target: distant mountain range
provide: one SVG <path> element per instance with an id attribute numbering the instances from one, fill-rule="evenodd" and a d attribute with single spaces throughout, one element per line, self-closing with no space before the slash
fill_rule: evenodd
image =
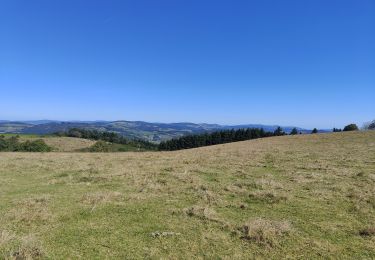
<path id="1" fill-rule="evenodd" d="M 273 131 L 279 126 L 275 125 L 267 125 L 255 124 L 235 125 L 203 124 L 198 124 L 186 122 L 176 123 L 154 123 L 139 121 L 71 121 L 67 122 L 50 120 L 22 121 L 12 121 L 0 120 L 0 133 L 38 134 L 49 134 L 61 131 L 66 131 L 72 128 L 81 128 L 102 131 L 112 131 L 129 138 L 133 138 L 142 139 L 154 142 L 158 142 L 185 135 L 228 129 L 251 128 L 262 128 L 267 131 Z M 293 126 L 282 126 L 283 130 L 288 134 L 293 128 Z M 306 133 L 310 133 L 311 130 L 296 127 L 299 132 Z M 320 132 L 328 132 L 328 130 L 320 130 Z"/>

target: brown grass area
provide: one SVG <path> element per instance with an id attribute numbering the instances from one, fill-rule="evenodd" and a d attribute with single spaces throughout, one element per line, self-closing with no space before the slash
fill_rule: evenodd
<path id="1" fill-rule="evenodd" d="M 54 150 L 54 151 L 61 152 L 72 152 L 85 148 L 87 148 L 93 145 L 96 141 L 89 140 L 85 139 L 69 137 L 48 137 L 44 138 L 37 138 L 44 140 L 47 145 L 51 146 Z M 21 138 L 21 140 L 35 140 L 35 138 Z"/>
<path id="2" fill-rule="evenodd" d="M 243 233 L 241 238 L 249 241 L 253 241 L 262 245 L 272 246 L 276 246 L 279 242 L 281 240 L 281 236 L 285 235 L 291 232 L 292 228 L 291 229 L 291 224 L 287 221 L 278 221 L 270 220 L 258 218 L 248 222 L 239 229 Z"/>

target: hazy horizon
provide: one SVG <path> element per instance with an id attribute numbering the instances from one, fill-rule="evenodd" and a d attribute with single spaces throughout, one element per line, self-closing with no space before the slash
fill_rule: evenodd
<path id="1" fill-rule="evenodd" d="M 342 128 L 346 125 L 352 123 L 357 124 L 360 128 L 365 123 L 372 121 L 373 120 L 369 120 L 364 122 L 349 122 L 344 125 L 340 126 L 335 125 L 331 127 L 315 127 L 317 126 L 309 127 L 305 127 L 299 124 L 290 124 L 266 123 L 251 122 L 237 123 L 227 123 L 209 122 L 205 122 L 179 121 L 154 121 L 138 120 L 118 119 L 112 120 L 98 119 L 88 120 L 82 119 L 84 120 L 78 119 L 67 120 L 51 119 L 16 119 L 18 120 L 0 118 L 0 122 L 2 121 L 17 122 L 21 122 L 44 121 L 68 122 L 111 122 L 122 121 L 139 122 L 167 124 L 180 123 L 206 124 L 212 124 L 232 126 L 239 125 L 260 125 L 271 126 L 294 127 L 299 127 L 305 129 L 311 129 L 316 128 L 324 130 L 330 130 L 335 127 L 336 128 Z"/>

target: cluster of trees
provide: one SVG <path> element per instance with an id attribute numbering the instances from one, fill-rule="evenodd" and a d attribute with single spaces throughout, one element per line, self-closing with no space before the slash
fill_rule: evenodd
<path id="1" fill-rule="evenodd" d="M 358 126 L 356 124 L 352 123 L 353 124 L 346 125 L 343 129 L 339 128 L 333 128 L 333 132 L 351 131 L 355 131 L 359 130 Z"/>
<path id="2" fill-rule="evenodd" d="M 365 123 L 363 127 L 363 129 L 368 130 L 375 130 L 375 120 L 373 120 L 373 121 Z"/>
<path id="3" fill-rule="evenodd" d="M 259 138 L 280 135 L 285 135 L 285 132 L 279 127 L 273 132 L 267 132 L 263 129 L 255 128 L 242 129 L 234 130 L 226 130 L 200 134 L 194 135 L 190 135 L 184 136 L 166 141 L 161 142 L 159 145 L 159 150 L 164 151 L 169 151 L 176 150 L 193 148 L 212 145 L 241 141 Z"/>
<path id="4" fill-rule="evenodd" d="M 358 126 L 355 124 L 350 124 L 346 126 L 345 126 L 343 130 L 344 131 L 355 131 L 359 130 Z"/>
<path id="5" fill-rule="evenodd" d="M 65 132 L 59 132 L 54 135 L 61 136 L 72 137 L 88 139 L 93 140 L 99 140 L 112 143 L 119 144 L 127 145 L 136 147 L 141 150 L 157 150 L 158 146 L 157 145 L 147 141 L 138 139 L 129 139 L 122 136 L 114 132 L 105 132 L 94 130 L 83 129 L 77 128 L 72 128 Z"/>
<path id="6" fill-rule="evenodd" d="M 1 135 L 0 138 L 0 151 L 15 152 L 15 151 L 20 152 L 49 152 L 53 149 L 45 143 L 42 139 L 32 140 L 34 141 L 28 140 L 24 142 L 20 142 L 19 137 L 20 136 L 14 136 L 6 138 L 5 136 Z"/>

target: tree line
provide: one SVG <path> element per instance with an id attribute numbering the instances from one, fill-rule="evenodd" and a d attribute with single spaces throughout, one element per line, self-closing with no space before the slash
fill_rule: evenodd
<path id="1" fill-rule="evenodd" d="M 252 128 L 233 130 L 224 130 L 207 133 L 192 135 L 183 136 L 179 138 L 175 138 L 170 140 L 164 141 L 159 144 L 159 150 L 164 151 L 168 151 L 186 149 L 199 147 L 227 143 L 241 141 L 266 137 L 275 136 L 285 135 L 285 132 L 279 127 L 273 132 L 268 132 L 261 128 Z"/>
<path id="2" fill-rule="evenodd" d="M 274 136 L 278 136 L 287 135 L 281 127 L 277 127 L 273 132 L 266 131 L 262 128 L 252 128 L 233 130 L 227 130 L 215 131 L 215 132 L 184 136 L 161 142 L 159 145 L 159 151 L 169 151 L 185 149 L 194 148 L 213 145 L 254 139 Z M 345 126 L 343 130 L 335 128 L 334 127 L 333 132 L 346 131 L 355 131 L 360 129 L 354 124 L 350 124 Z M 292 135 L 303 134 L 297 130 L 297 128 L 293 128 L 289 134 Z M 315 134 L 319 132 L 317 128 L 314 128 L 311 132 L 311 134 Z"/>
<path id="3" fill-rule="evenodd" d="M 113 143 L 127 145 L 136 147 L 143 150 L 157 150 L 158 145 L 145 140 L 137 139 L 129 139 L 118 134 L 114 132 L 104 132 L 96 130 L 83 129 L 79 128 L 72 128 L 67 131 L 54 133 L 54 135 L 60 136 L 71 137 L 81 138 L 86 139 L 95 140 Z"/>

